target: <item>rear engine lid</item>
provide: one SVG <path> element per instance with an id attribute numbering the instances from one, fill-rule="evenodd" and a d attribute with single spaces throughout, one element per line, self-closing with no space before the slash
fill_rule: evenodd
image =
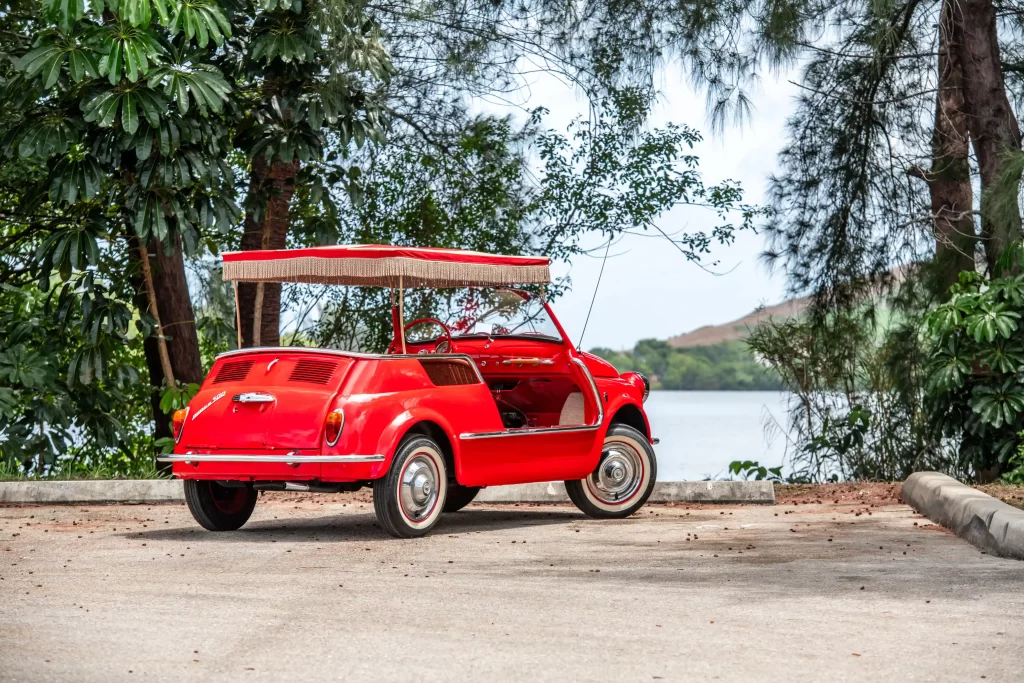
<path id="1" fill-rule="evenodd" d="M 200 390 L 192 401 L 182 434 L 181 445 L 186 448 L 211 448 L 241 452 L 254 449 L 318 449 L 321 445 L 325 418 L 333 399 L 339 391 L 354 359 L 338 355 L 282 349 L 280 353 L 254 352 L 250 354 L 233 354 L 217 360 Z"/>

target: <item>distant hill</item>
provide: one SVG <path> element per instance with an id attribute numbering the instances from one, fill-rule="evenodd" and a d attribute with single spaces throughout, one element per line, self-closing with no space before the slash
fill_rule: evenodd
<path id="1" fill-rule="evenodd" d="M 677 390 L 780 390 L 784 387 L 775 372 L 758 360 L 743 341 L 760 322 L 769 318 L 786 319 L 800 316 L 809 306 L 809 298 L 794 298 L 772 306 L 766 306 L 736 320 L 722 325 L 709 325 L 664 341 L 649 339 L 640 340 L 632 350 L 615 351 L 607 348 L 595 348 L 590 351 L 612 363 L 618 371 L 637 370 L 648 376 L 654 389 Z"/>
<path id="2" fill-rule="evenodd" d="M 798 297 L 770 306 L 765 306 L 731 322 L 720 325 L 708 325 L 668 339 L 667 343 L 674 348 L 686 348 L 715 345 L 724 342 L 746 339 L 759 322 L 768 318 L 784 319 L 798 317 L 807 309 L 810 301 L 809 297 Z"/>

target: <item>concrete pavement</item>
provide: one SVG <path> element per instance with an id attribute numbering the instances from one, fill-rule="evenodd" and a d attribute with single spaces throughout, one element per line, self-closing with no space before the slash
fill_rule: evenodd
<path id="1" fill-rule="evenodd" d="M 198 529 L 183 505 L 0 507 L 0 681 L 405 681 L 609 681 L 696 680 L 739 681 L 1020 681 L 1024 626 L 1024 563 L 986 555 L 901 504 L 876 508 L 829 504 L 761 506 L 650 506 L 630 520 L 590 521 L 568 506 L 477 505 L 445 518 L 431 536 L 410 542 L 387 538 L 374 526 L 371 504 L 356 496 L 267 494 L 249 524 L 238 533 L 214 534 Z"/>

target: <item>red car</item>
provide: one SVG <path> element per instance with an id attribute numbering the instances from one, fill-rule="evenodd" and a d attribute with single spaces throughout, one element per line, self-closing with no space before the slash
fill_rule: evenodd
<path id="1" fill-rule="evenodd" d="M 260 490 L 340 492 L 372 485 L 375 511 L 382 529 L 399 538 L 422 536 L 436 524 L 442 512 L 455 512 L 468 504 L 482 487 L 563 480 L 571 500 L 587 515 L 600 518 L 624 518 L 644 505 L 656 481 L 655 443 L 642 405 L 650 391 L 647 379 L 637 372 L 618 373 L 608 362 L 574 347 L 544 299 L 503 286 L 548 283 L 548 258 L 500 256 L 448 249 L 413 249 L 379 246 L 342 246 L 289 250 L 250 251 L 224 254 L 224 278 L 231 280 L 386 286 L 398 291 L 393 312 L 395 338 L 385 355 L 299 347 L 246 348 L 219 355 L 191 405 L 173 415 L 174 453 L 160 459 L 173 463 L 173 475 L 183 479 L 188 507 L 199 524 L 212 531 L 240 528 L 252 514 Z M 458 288 L 462 311 L 448 324 L 434 318 L 403 322 L 403 289 L 410 287 Z"/>

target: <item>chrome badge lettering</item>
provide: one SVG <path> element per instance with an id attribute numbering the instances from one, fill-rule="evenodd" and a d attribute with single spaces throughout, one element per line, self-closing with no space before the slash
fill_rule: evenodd
<path id="1" fill-rule="evenodd" d="M 217 401 L 224 397 L 226 395 L 226 391 L 223 391 L 213 397 L 209 402 L 196 411 L 192 418 L 193 421 L 200 416 L 200 415 Z"/>

